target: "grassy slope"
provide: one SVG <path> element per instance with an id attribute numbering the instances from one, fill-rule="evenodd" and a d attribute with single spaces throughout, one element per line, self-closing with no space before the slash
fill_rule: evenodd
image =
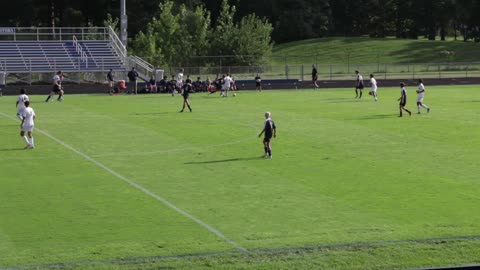
<path id="1" fill-rule="evenodd" d="M 194 113 L 177 114 L 181 99 L 168 96 L 109 97 L 105 96 L 68 96 L 65 103 L 44 104 L 41 97 L 32 97 L 39 119 L 36 125 L 206 222 L 248 250 L 344 243 L 477 235 L 480 228 L 477 207 L 479 193 L 477 158 L 480 145 L 477 103 L 480 95 L 475 87 L 437 87 L 427 94 L 427 103 L 433 107 L 431 115 L 400 119 L 395 118 L 398 89 L 381 89 L 379 104 L 367 99 L 360 102 L 351 99 L 352 91 L 240 93 L 237 98 L 221 99 L 215 96 L 193 95 Z M 16 134 L 18 127 L 14 121 L 0 116 L 0 170 L 2 174 L 0 184 L 0 266 L 166 255 L 176 255 L 235 250 L 204 229 L 37 132 L 38 148 L 33 151 L 16 151 L 22 144 Z M 379 268 L 474 263 L 480 248 L 477 240 L 446 242 L 445 247 L 436 243 L 393 245 L 359 249 L 339 248 L 331 251 L 295 252 L 274 256 L 269 255 L 225 256 L 194 260 L 162 261 L 158 264 L 185 267 L 212 265 L 224 269 L 234 264 L 245 268 L 253 265 L 265 268 L 289 267 L 301 262 L 306 266 L 363 268 L 371 264 Z M 264 110 L 271 110 L 279 128 L 279 137 L 274 142 L 274 160 L 258 159 L 262 147 L 254 135 L 259 131 Z M 14 115 L 11 96 L 0 99 L 1 112 Z M 430 259 L 435 254 L 448 254 L 439 259 Z M 342 265 L 343 260 L 349 261 L 352 265 Z"/>
<path id="2" fill-rule="evenodd" d="M 309 64 L 313 63 L 324 64 L 347 64 L 349 60 L 351 64 L 355 63 L 360 64 L 391 63 L 420 63 L 443 62 L 451 61 L 456 62 L 465 62 L 480 61 L 479 44 L 471 42 L 455 41 L 451 40 L 445 41 L 412 40 L 387 38 L 383 39 L 361 38 L 329 38 L 315 39 L 279 44 L 275 46 L 273 51 L 274 59 L 274 64 L 284 65 L 286 54 L 288 64 Z M 455 52 L 455 54 L 448 58 L 439 53 L 446 50 Z"/>

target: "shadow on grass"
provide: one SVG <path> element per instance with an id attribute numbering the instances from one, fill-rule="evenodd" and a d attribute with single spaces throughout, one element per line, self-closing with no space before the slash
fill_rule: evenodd
<path id="1" fill-rule="evenodd" d="M 174 112 L 147 112 L 145 113 L 133 113 L 128 115 L 132 115 L 137 116 L 146 115 L 156 115 L 169 114 Z"/>
<path id="2" fill-rule="evenodd" d="M 26 150 L 22 148 L 6 148 L 4 149 L 0 149 L 0 152 L 6 152 L 13 151 Z"/>
<path id="3" fill-rule="evenodd" d="M 259 160 L 265 158 L 262 156 L 256 156 L 258 157 L 240 158 L 235 158 L 219 160 L 203 161 L 185 162 L 184 164 L 192 165 L 199 164 L 209 164 L 220 163 L 235 162 L 240 161 L 255 160 Z"/>
<path id="4" fill-rule="evenodd" d="M 398 117 L 398 114 L 382 114 L 380 115 L 375 115 L 361 116 L 363 117 L 348 119 L 351 120 L 370 120 L 381 119 L 394 118 Z"/>

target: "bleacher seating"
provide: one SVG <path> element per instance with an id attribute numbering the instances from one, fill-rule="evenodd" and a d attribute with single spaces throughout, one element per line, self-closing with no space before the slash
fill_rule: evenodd
<path id="1" fill-rule="evenodd" d="M 73 41 L 0 41 L 0 71 L 5 71 L 9 73 L 50 72 L 55 70 L 72 71 L 102 71 L 110 69 L 117 71 L 121 71 L 125 70 L 124 64 L 111 45 L 109 41 L 79 41 L 80 46 L 87 57 L 82 59 L 81 55 L 73 44 Z"/>

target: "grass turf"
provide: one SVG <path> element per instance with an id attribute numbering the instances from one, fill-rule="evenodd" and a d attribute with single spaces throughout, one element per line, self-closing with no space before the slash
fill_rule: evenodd
<path id="1" fill-rule="evenodd" d="M 19 123 L 0 114 L 0 255 L 0 268 L 21 265 L 44 265 L 67 262 L 78 262 L 82 265 L 60 265 L 67 268 L 111 269 L 144 267 L 201 268 L 339 268 L 377 269 L 470 264 L 479 262 L 480 242 L 477 237 L 480 225 L 477 207 L 480 191 L 477 162 L 479 143 L 478 105 L 480 94 L 475 86 L 427 87 L 426 103 L 432 107 L 432 113 L 397 118 L 399 89 L 379 89 L 380 101 L 375 104 L 368 95 L 361 101 L 353 99 L 353 90 L 240 92 L 234 99 L 196 93 L 190 97 L 194 112 L 178 113 L 182 98 L 164 95 L 118 96 L 79 95 L 66 97 L 65 103 L 43 103 L 44 96 L 31 96 L 37 116 L 36 150 L 23 150 L 22 140 L 17 136 Z M 116 176 L 48 137 L 47 133 L 137 184 L 165 199 L 214 228 L 242 247 L 253 252 L 245 254 L 195 222 L 121 180 Z M 270 110 L 278 128 L 278 138 L 273 140 L 273 160 L 263 160 L 261 140 L 256 137 L 263 125 L 263 112 Z M 15 116 L 14 97 L 1 97 L 0 113 Z M 228 252 L 214 256 L 161 259 L 157 257 Z M 409 108 L 414 111 L 414 87 L 410 86 Z M 320 248 L 292 250 L 281 249 L 324 245 Z M 444 240 L 395 242 L 433 238 Z M 127 259 L 146 257 L 147 262 Z"/>
<path id="2" fill-rule="evenodd" d="M 327 38 L 313 39 L 291 42 L 275 45 L 273 51 L 273 64 L 279 65 L 290 64 L 302 64 L 311 65 L 312 63 L 325 64 L 374 64 L 378 63 L 405 64 L 417 63 L 474 62 L 480 61 L 480 55 L 477 48 L 477 44 L 473 42 L 467 42 L 450 40 L 444 41 L 437 40 L 433 41 L 422 39 L 418 40 L 387 38 L 382 39 L 361 37 L 341 38 Z M 443 51 L 453 52 L 453 54 L 444 54 Z"/>

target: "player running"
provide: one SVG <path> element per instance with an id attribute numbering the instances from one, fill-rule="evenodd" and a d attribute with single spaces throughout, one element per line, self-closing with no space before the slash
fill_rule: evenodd
<path id="1" fill-rule="evenodd" d="M 370 80 L 371 90 L 368 94 L 373 96 L 375 101 L 378 101 L 377 89 L 378 91 L 377 83 L 376 79 L 375 79 L 373 74 L 370 74 Z"/>
<path id="2" fill-rule="evenodd" d="M 314 90 L 318 89 L 319 87 L 318 82 L 317 84 L 318 78 L 318 72 L 317 67 L 314 63 L 312 66 L 312 81 L 314 86 Z"/>
<path id="3" fill-rule="evenodd" d="M 399 117 L 402 117 L 402 110 L 407 111 L 410 117 L 413 114 L 409 110 L 405 108 L 407 101 L 407 92 L 404 83 L 402 83 L 404 82 L 400 83 L 401 91 L 401 96 L 398 100 L 400 101 L 399 105 L 400 113 Z"/>
<path id="4" fill-rule="evenodd" d="M 56 75 L 54 75 L 53 80 L 53 86 L 52 90 L 47 98 L 45 102 L 47 102 L 56 94 L 58 94 L 59 95 L 57 99 L 59 102 L 63 101 L 63 97 L 64 93 L 62 85 L 62 80 L 63 82 L 64 75 L 62 71 L 58 71 Z"/>
<path id="5" fill-rule="evenodd" d="M 425 108 L 427 111 L 428 114 L 430 112 L 430 108 L 427 105 L 423 104 L 423 100 L 425 92 L 425 87 L 422 79 L 420 79 L 418 80 L 419 84 L 418 88 L 416 92 L 418 93 L 417 102 L 417 106 L 418 110 L 417 114 L 421 114 L 421 107 Z"/>
<path id="6" fill-rule="evenodd" d="M 22 88 L 20 91 L 20 95 L 17 98 L 16 104 L 17 112 L 17 116 L 21 121 L 22 119 L 23 112 L 25 109 L 25 102 L 28 101 L 29 101 L 29 97 L 26 94 L 26 90 Z"/>
<path id="7" fill-rule="evenodd" d="M 188 101 L 190 91 L 192 90 L 192 85 L 188 83 L 185 83 L 183 86 L 183 88 L 182 95 L 184 99 L 183 104 L 182 110 L 179 112 L 183 112 L 185 108 L 185 106 L 188 106 L 188 108 L 192 113 L 192 109 L 189 103 L 189 99 Z"/>
<path id="8" fill-rule="evenodd" d="M 354 98 L 358 98 L 361 99 L 362 97 L 364 86 L 363 76 L 360 74 L 358 70 L 355 71 L 356 75 L 356 88 L 355 86 L 356 97 Z"/>
<path id="9" fill-rule="evenodd" d="M 276 127 L 274 122 L 271 118 L 271 113 L 266 111 L 265 116 L 266 120 L 265 121 L 264 127 L 260 134 L 257 136 L 260 137 L 265 132 L 265 136 L 263 141 L 265 153 L 265 158 L 272 158 L 271 146 L 270 142 L 272 138 L 276 138 Z"/>
<path id="10" fill-rule="evenodd" d="M 30 103 L 29 101 L 25 101 L 24 106 L 25 104 L 25 108 L 21 116 L 22 118 L 20 135 L 23 139 L 25 141 L 26 145 L 24 149 L 32 149 L 35 147 L 34 144 L 33 132 L 35 116 L 36 116 L 34 111 L 30 106 L 29 108 Z M 24 135 L 26 131 L 28 136 L 28 137 Z"/>

